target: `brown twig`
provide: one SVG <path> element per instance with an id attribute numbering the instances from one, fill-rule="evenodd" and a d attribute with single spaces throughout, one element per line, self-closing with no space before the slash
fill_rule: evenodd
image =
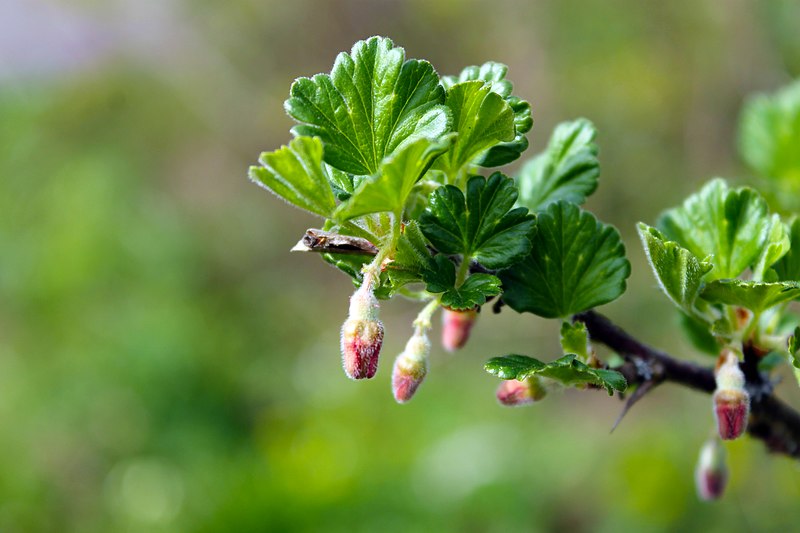
<path id="1" fill-rule="evenodd" d="M 575 315 L 574 320 L 584 322 L 592 340 L 604 344 L 624 357 L 626 361 L 620 369 L 630 384 L 652 383 L 651 388 L 663 382 L 673 382 L 709 394 L 715 391 L 715 380 L 712 368 L 677 359 L 664 352 L 643 344 L 599 313 L 589 311 Z M 751 412 L 747 431 L 752 437 L 762 440 L 771 452 L 783 454 L 800 460 L 800 413 L 772 394 L 772 384 L 760 373 L 743 365 L 747 378 L 747 387 L 751 397 Z M 750 365 L 754 354 L 745 354 L 746 365 Z"/>

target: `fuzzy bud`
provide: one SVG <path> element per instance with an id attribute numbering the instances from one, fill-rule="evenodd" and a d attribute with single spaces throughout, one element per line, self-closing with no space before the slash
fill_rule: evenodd
<path id="1" fill-rule="evenodd" d="M 453 352 L 463 347 L 469 339 L 470 333 L 478 315 L 477 309 L 472 309 L 464 311 L 455 311 L 448 309 L 444 309 L 443 316 L 442 346 L 448 351 Z"/>
<path id="2" fill-rule="evenodd" d="M 725 489 L 728 478 L 728 471 L 725 459 L 725 449 L 719 439 L 713 438 L 704 444 L 701 450 L 697 466 L 695 472 L 695 479 L 697 492 L 698 496 L 701 500 L 708 501 L 719 499 L 722 495 Z"/>
<path id="3" fill-rule="evenodd" d="M 421 332 L 416 332 L 408 341 L 404 350 L 395 360 L 392 377 L 392 388 L 394 397 L 398 403 L 406 403 L 412 398 L 415 392 L 426 376 L 427 370 L 427 361 L 432 347 L 426 334 Z"/>
<path id="4" fill-rule="evenodd" d="M 341 335 L 341 349 L 345 373 L 352 379 L 372 378 L 377 370 L 378 358 L 382 344 L 384 333 L 383 325 L 378 318 L 379 304 L 370 287 L 365 283 L 353 294 L 350 300 L 349 316 L 342 326 Z"/>
<path id="5" fill-rule="evenodd" d="M 522 381 L 514 379 L 503 381 L 497 389 L 496 396 L 499 402 L 506 406 L 519 406 L 531 404 L 542 399 L 546 396 L 547 392 L 546 388 L 540 378 L 533 376 Z"/>
<path id="6" fill-rule="evenodd" d="M 750 403 L 750 398 L 745 388 L 745 377 L 739 366 L 739 359 L 735 352 L 726 349 L 721 354 L 717 364 L 715 375 L 717 387 L 713 397 L 715 416 L 720 437 L 726 440 L 736 439 L 745 432 L 749 415 Z"/>

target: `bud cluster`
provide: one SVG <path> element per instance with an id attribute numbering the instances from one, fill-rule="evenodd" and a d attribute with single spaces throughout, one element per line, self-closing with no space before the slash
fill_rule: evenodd
<path id="1" fill-rule="evenodd" d="M 714 410 L 719 434 L 722 439 L 729 440 L 735 439 L 742 435 L 746 429 L 750 406 L 750 397 L 745 388 L 745 377 L 739 366 L 739 358 L 734 350 L 726 349 L 720 354 L 715 371 L 716 385 L 716 390 L 713 396 Z"/>
<path id="2" fill-rule="evenodd" d="M 349 314 L 342 327 L 341 334 L 341 349 L 345 373 L 352 379 L 372 378 L 377 371 L 378 359 L 384 336 L 384 326 L 378 318 L 379 304 L 373 292 L 372 284 L 365 281 L 355 292 L 350 299 Z"/>

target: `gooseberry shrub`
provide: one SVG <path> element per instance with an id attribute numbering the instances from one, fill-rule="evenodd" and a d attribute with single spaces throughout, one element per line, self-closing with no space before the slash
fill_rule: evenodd
<path id="1" fill-rule="evenodd" d="M 749 100 L 742 115 L 739 143 L 743 157 L 759 177 L 776 213 L 756 189 L 731 187 L 724 179 L 714 178 L 683 203 L 636 229 L 658 284 L 679 313 L 684 332 L 699 351 L 717 359 L 709 367 L 682 360 L 645 345 L 594 310 L 624 294 L 631 269 L 619 231 L 580 206 L 597 189 L 600 172 L 595 126 L 583 118 L 560 123 L 553 131 L 546 149 L 525 161 L 514 178 L 493 169 L 515 161 L 525 153 L 532 124 L 530 103 L 515 94 L 504 65 L 493 62 L 465 68 L 458 76 L 439 76 L 429 61 L 410 59 L 389 38 L 373 37 L 338 55 L 330 73 L 295 80 L 284 110 L 296 121 L 289 144 L 262 156 L 248 172 L 251 180 L 289 203 L 322 218 L 318 228 L 308 229 L 294 249 L 315 253 L 348 276 L 356 287 L 340 337 L 344 372 L 352 379 L 371 379 L 378 369 L 384 332 L 379 316 L 380 302 L 400 296 L 420 302 L 411 337 L 392 367 L 392 390 L 398 403 L 409 402 L 426 376 L 432 346 L 428 336 L 435 312 L 442 310 L 442 345 L 451 352 L 464 346 L 483 306 L 561 320 L 561 354 L 509 354 L 487 360 L 485 370 L 501 379 L 496 398 L 503 404 L 515 406 L 538 402 L 557 388 L 599 389 L 628 398 L 623 413 L 655 386 L 670 381 L 712 394 L 716 436 L 702 448 L 696 476 L 700 498 L 718 499 L 728 477 L 721 440 L 737 439 L 747 431 L 773 451 L 800 458 L 800 415 L 773 395 L 774 370 L 789 363 L 800 380 L 800 329 L 791 304 L 800 298 L 800 219 L 793 217 L 800 181 L 800 84 Z M 599 358 L 593 344 L 606 344 L 615 354 L 604 361 Z"/>

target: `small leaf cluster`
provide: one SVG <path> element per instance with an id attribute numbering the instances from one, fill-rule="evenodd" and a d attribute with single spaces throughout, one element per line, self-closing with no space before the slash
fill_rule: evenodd
<path id="1" fill-rule="evenodd" d="M 701 350 L 715 356 L 727 345 L 741 350 L 744 345 L 756 346 L 760 352 L 779 352 L 787 359 L 786 348 L 790 331 L 785 328 L 796 319 L 789 305 L 800 297 L 800 220 L 783 221 L 777 213 L 771 213 L 767 201 L 755 190 L 747 187 L 731 188 L 725 180 L 718 178 L 710 181 L 681 205 L 662 214 L 654 228 L 640 222 L 638 230 L 646 255 L 661 289 L 682 314 L 682 323 L 690 340 Z"/>
<path id="2" fill-rule="evenodd" d="M 330 73 L 295 80 L 284 108 L 296 122 L 289 145 L 260 155 L 259 165 L 249 168 L 250 179 L 290 204 L 323 218 L 322 230 L 367 240 L 378 248 L 378 255 L 325 252 L 322 257 L 361 285 L 367 278 L 375 295 L 383 300 L 399 295 L 437 303 L 453 311 L 471 311 L 496 298 L 514 311 L 561 319 L 614 300 L 624 292 L 630 269 L 618 231 L 580 207 L 597 188 L 600 171 L 595 127 L 585 118 L 557 125 L 546 149 L 523 164 L 519 176 L 511 177 L 491 169 L 517 160 L 527 148 L 532 122 L 530 104 L 513 93 L 506 66 L 495 62 L 467 67 L 457 76 L 440 76 L 428 61 L 406 58 L 404 50 L 385 37 L 372 37 L 339 54 Z M 588 355 L 572 354 L 541 375 L 569 385 L 607 385 L 602 369 L 587 367 Z M 614 384 L 609 390 L 620 390 L 618 379 Z"/>

